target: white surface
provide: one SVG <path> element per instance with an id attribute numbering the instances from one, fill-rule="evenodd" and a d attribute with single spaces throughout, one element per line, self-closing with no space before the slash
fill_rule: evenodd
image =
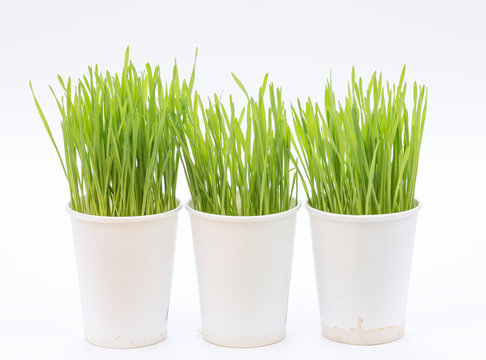
<path id="1" fill-rule="evenodd" d="M 269 359 L 391 359 L 485 359 L 486 353 L 484 345 L 486 317 L 485 205 L 486 103 L 486 4 L 482 1 L 374 1 L 320 2 L 250 1 L 237 3 L 208 1 L 148 2 L 87 0 L 82 2 L 62 1 L 4 1 L 0 3 L 0 200 L 0 240 L 0 359 Z M 288 106 L 298 96 L 323 101 L 324 82 L 332 68 L 335 89 L 342 100 L 353 64 L 357 66 L 357 73 L 369 78 L 373 69 L 382 70 L 386 79 L 397 81 L 403 64 L 407 64 L 407 79 L 428 84 L 429 100 L 416 195 L 424 204 L 418 220 L 410 286 L 405 337 L 394 343 L 373 347 L 346 346 L 324 339 L 321 334 L 308 217 L 304 210 L 298 212 L 286 340 L 265 348 L 237 350 L 218 347 L 205 342 L 200 335 L 201 326 L 194 259 L 188 214 L 180 212 L 167 339 L 156 345 L 138 350 L 111 350 L 94 347 L 83 340 L 81 311 L 70 222 L 64 208 L 69 192 L 56 156 L 38 116 L 27 84 L 32 79 L 38 98 L 54 128 L 54 136 L 60 140 L 59 117 L 47 84 L 56 84 L 56 74 L 81 76 L 89 64 L 113 71 L 121 68 L 126 44 L 131 46 L 132 59 L 139 68 L 147 61 L 160 65 L 167 75 L 176 56 L 182 73 L 190 73 L 195 47 L 199 47 L 197 86 L 203 95 L 232 92 L 241 104 L 244 98 L 229 74 L 233 71 L 255 95 L 266 71 L 281 86 Z M 189 195 L 181 173 L 178 197 L 185 200 Z"/>
<path id="2" fill-rule="evenodd" d="M 298 203 L 295 207 L 282 213 L 263 216 L 247 216 L 243 217 L 214 215 L 200 212 L 186 206 L 190 215 L 201 305 L 202 333 L 204 338 L 212 343 L 224 346 L 243 347 L 256 347 L 276 343 L 285 337 L 287 312 L 296 220 L 296 215 L 302 204 Z"/>
<path id="3" fill-rule="evenodd" d="M 364 345 L 379 344 L 394 341 L 402 336 L 405 323 L 405 319 L 409 280 L 416 226 L 420 205 L 411 210 L 393 214 L 361 216 L 332 214 L 314 209 L 306 204 L 310 219 L 322 329 L 323 334 L 328 338 L 346 343 Z"/>
<path id="4" fill-rule="evenodd" d="M 83 317 L 85 339 L 93 344 L 109 348 L 136 348 L 154 344 L 165 338 L 167 334 L 167 318 L 169 306 L 178 214 L 182 208 L 182 202 L 176 208 L 165 213 L 148 216 L 130 217 L 111 217 L 86 215 L 68 209 L 71 218 Z"/>

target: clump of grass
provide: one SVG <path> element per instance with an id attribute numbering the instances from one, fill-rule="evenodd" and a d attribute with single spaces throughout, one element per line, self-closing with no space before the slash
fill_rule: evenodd
<path id="1" fill-rule="evenodd" d="M 88 74 L 73 85 L 70 77 L 66 82 L 58 75 L 59 82 L 64 92 L 60 101 L 52 89 L 62 118 L 61 124 L 64 142 L 64 151 L 62 155 L 52 135 L 51 130 L 31 87 L 37 109 L 56 151 L 69 184 L 71 209 L 82 213 L 104 216 L 135 216 L 155 214 L 167 211 L 176 207 L 176 191 L 179 155 L 169 120 L 179 118 L 181 111 L 180 96 L 190 98 L 194 76 L 194 70 L 189 85 L 184 82 L 181 90 L 179 83 L 177 65 L 174 66 L 172 81 L 169 88 L 163 85 L 158 65 L 154 70 L 148 63 L 143 73 L 138 73 L 129 58 L 129 51 L 127 47 L 123 71 L 120 75 L 102 74 L 96 65 L 94 71 L 90 66 Z"/>
<path id="2" fill-rule="evenodd" d="M 325 93 L 324 116 L 318 104 L 308 100 L 304 108 L 298 99 L 296 108 L 292 107 L 295 130 L 300 147 L 299 155 L 307 182 L 305 188 L 311 207 L 332 213 L 357 215 L 368 214 L 382 214 L 409 210 L 415 206 L 414 196 L 419 157 L 427 105 L 427 92 L 425 87 L 414 83 L 413 92 L 413 107 L 411 120 L 405 102 L 406 95 L 405 70 L 404 66 L 398 86 L 383 85 L 382 75 L 373 74 L 368 87 L 364 88 L 362 80 L 356 81 L 354 68 L 344 104 L 336 103 L 331 81 L 327 83 Z"/>
<path id="3" fill-rule="evenodd" d="M 206 107 L 196 93 L 192 102 L 187 98 L 183 120 L 179 123 L 173 122 L 182 155 L 182 161 L 192 200 L 193 209 L 214 214 L 249 216 L 271 214 L 288 210 L 294 206 L 293 196 L 297 181 L 296 171 L 293 175 L 291 167 L 295 160 L 291 153 L 292 136 L 286 118 L 285 110 L 281 96 L 281 89 L 275 89 L 273 84 L 269 84 L 270 106 L 265 106 L 264 99 L 268 75 L 264 79 L 257 100 L 250 97 L 238 78 L 233 74 L 234 79 L 245 95 L 248 101 L 247 106 L 240 111 L 236 111 L 231 95 L 229 99 L 229 112 L 223 105 L 217 95 Z"/>

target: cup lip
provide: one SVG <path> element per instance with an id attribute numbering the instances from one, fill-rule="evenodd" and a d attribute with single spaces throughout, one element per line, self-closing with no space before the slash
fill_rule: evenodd
<path id="1" fill-rule="evenodd" d="M 251 222 L 255 222 L 275 220 L 295 215 L 302 205 L 301 201 L 294 198 L 295 206 L 294 206 L 288 210 L 276 213 L 264 215 L 243 216 L 225 215 L 214 214 L 201 211 L 194 209 L 191 205 L 192 199 L 185 202 L 185 207 L 190 215 L 215 221 L 226 222 L 236 222 L 240 223 Z"/>
<path id="2" fill-rule="evenodd" d="M 174 208 L 165 212 L 160 213 L 156 214 L 135 216 L 103 216 L 87 214 L 78 212 L 74 210 L 70 207 L 70 202 L 67 203 L 66 208 L 67 213 L 74 219 L 75 219 L 87 222 L 108 223 L 130 223 L 139 222 L 156 221 L 165 218 L 167 218 L 177 213 L 181 210 L 183 203 L 176 197 L 177 206 Z"/>
<path id="3" fill-rule="evenodd" d="M 373 222 L 384 221 L 397 220 L 405 218 L 412 216 L 416 216 L 418 212 L 422 207 L 422 203 L 417 199 L 415 199 L 415 207 L 411 209 L 404 211 L 399 212 L 382 214 L 362 215 L 356 215 L 340 214 L 323 211 L 318 209 L 314 208 L 310 205 L 308 199 L 305 203 L 305 206 L 310 215 L 314 217 L 324 219 L 336 221 L 347 222 Z"/>

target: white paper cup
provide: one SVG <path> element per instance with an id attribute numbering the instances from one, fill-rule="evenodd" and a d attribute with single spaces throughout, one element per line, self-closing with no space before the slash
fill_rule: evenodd
<path id="1" fill-rule="evenodd" d="M 202 334 L 207 341 L 219 345 L 231 347 L 254 347 L 272 344 L 279 341 L 285 337 L 286 319 L 295 229 L 296 213 L 300 207 L 300 203 L 288 211 L 275 214 L 259 216 L 231 216 L 215 215 L 194 210 L 189 203 L 185 206 L 190 214 L 198 278 L 202 321 Z"/>
<path id="2" fill-rule="evenodd" d="M 74 211 L 68 206 L 67 211 L 71 215 L 84 324 L 85 337 L 87 341 L 95 345 L 111 348 L 136 348 L 156 343 L 166 338 L 166 331 L 178 213 L 182 207 L 180 201 L 175 209 L 160 214 L 129 217 L 113 217 L 88 215 Z"/>
<path id="3" fill-rule="evenodd" d="M 421 206 L 417 201 L 417 206 L 410 211 L 380 215 L 340 215 L 317 210 L 306 204 L 309 213 L 313 242 L 315 267 L 321 317 L 322 334 L 332 340 L 351 344 L 370 345 L 390 342 L 402 337 L 404 329 L 408 288 L 417 216 Z"/>

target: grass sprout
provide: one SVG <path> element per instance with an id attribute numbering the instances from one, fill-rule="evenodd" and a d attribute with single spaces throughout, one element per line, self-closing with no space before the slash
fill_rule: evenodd
<path id="1" fill-rule="evenodd" d="M 162 83 L 159 66 L 153 68 L 147 63 L 144 72 L 138 73 L 129 58 L 129 50 L 127 47 L 123 70 L 120 75 L 100 72 L 97 66 L 74 85 L 69 77 L 66 83 L 59 75 L 58 79 L 64 94 L 60 100 L 51 88 L 62 118 L 61 124 L 64 143 L 64 153 L 60 151 L 52 135 L 51 130 L 31 87 L 37 109 L 56 151 L 69 184 L 71 209 L 91 215 L 110 216 L 137 216 L 161 213 L 176 207 L 176 191 L 178 167 L 180 157 L 169 119 L 177 119 L 181 114 L 180 97 L 190 98 L 194 79 L 194 68 L 189 84 L 184 81 L 181 89 L 176 63 L 173 69 L 173 76 L 169 87 Z"/>
<path id="2" fill-rule="evenodd" d="M 216 94 L 206 107 L 196 92 L 192 102 L 189 97 L 185 103 L 186 109 L 181 122 L 173 122 L 182 155 L 182 161 L 192 200 L 192 206 L 197 210 L 209 213 L 236 216 L 247 216 L 271 214 L 288 210 L 295 205 L 293 195 L 297 196 L 297 177 L 293 167 L 296 161 L 291 153 L 292 135 L 288 125 L 280 88 L 274 88 L 273 84 L 269 84 L 269 108 L 264 102 L 268 73 L 265 77 L 256 100 L 249 96 L 239 79 L 233 74 L 234 79 L 247 98 L 247 106 L 237 112 L 230 95 L 228 109 L 223 105 Z"/>
<path id="3" fill-rule="evenodd" d="M 393 213 L 412 209 L 415 205 L 414 195 L 420 151 L 427 105 L 427 89 L 414 83 L 413 90 L 413 106 L 411 119 L 406 106 L 406 87 L 404 66 L 398 85 L 383 84 L 382 75 L 373 74 L 368 86 L 364 87 L 362 79 L 356 80 L 354 67 L 344 104 L 337 103 L 331 81 L 326 82 L 324 111 L 310 100 L 304 105 L 297 99 L 297 107 L 292 107 L 292 111 L 296 136 L 299 145 L 298 154 L 302 164 L 302 176 L 307 180 L 304 185 L 310 204 L 314 208 L 332 213 L 357 215 Z"/>

